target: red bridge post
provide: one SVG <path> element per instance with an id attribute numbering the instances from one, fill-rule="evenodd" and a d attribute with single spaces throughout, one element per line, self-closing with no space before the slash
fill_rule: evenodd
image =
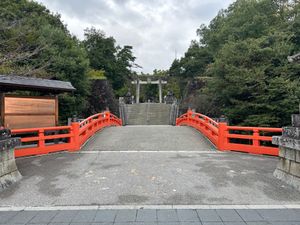
<path id="1" fill-rule="evenodd" d="M 223 122 L 219 122 L 218 125 L 218 137 L 217 148 L 222 151 L 227 150 L 226 145 L 227 147 L 228 140 L 227 135 L 228 131 L 227 127 L 227 123 Z"/>
<path id="2" fill-rule="evenodd" d="M 76 151 L 80 150 L 80 123 L 78 122 L 75 122 L 71 123 L 72 130 L 71 128 L 71 130 L 72 136 L 70 140 L 71 146 L 69 150 L 69 151 L 73 152 L 71 151 Z"/>

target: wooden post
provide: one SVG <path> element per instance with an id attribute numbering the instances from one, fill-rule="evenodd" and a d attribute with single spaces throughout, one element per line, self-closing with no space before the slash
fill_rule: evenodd
<path id="1" fill-rule="evenodd" d="M 227 135 L 228 130 L 227 129 L 227 123 L 221 122 L 218 125 L 218 139 L 217 146 L 218 150 L 229 150 L 225 147 L 227 147 L 228 140 Z"/>
<path id="2" fill-rule="evenodd" d="M 110 120 L 110 112 L 108 111 L 105 112 L 105 116 L 107 119 L 107 125 L 110 125 L 111 121 Z"/>
<path id="3" fill-rule="evenodd" d="M 39 140 L 38 141 L 39 152 L 42 154 L 44 154 L 45 146 L 45 138 L 44 129 L 42 128 L 41 127 L 38 131 Z"/>
<path id="4" fill-rule="evenodd" d="M 259 130 L 258 129 L 254 129 L 253 132 L 253 144 L 252 142 L 253 146 L 257 147 L 260 146 L 259 139 L 258 141 L 259 135 Z"/>
<path id="5" fill-rule="evenodd" d="M 71 136 L 71 146 L 69 150 L 70 151 L 76 151 L 80 150 L 81 146 L 80 145 L 80 135 L 79 137 L 80 133 L 79 134 L 80 130 L 80 123 L 78 122 L 73 122 L 71 125 L 72 129 L 71 127 L 71 132 L 73 136 L 72 138 Z"/>

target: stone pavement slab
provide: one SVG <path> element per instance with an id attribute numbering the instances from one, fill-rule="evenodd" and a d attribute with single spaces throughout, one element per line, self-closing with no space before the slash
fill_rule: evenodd
<path id="1" fill-rule="evenodd" d="M 157 217 L 156 210 L 154 209 L 147 209 L 143 210 L 138 210 L 137 213 L 136 221 L 141 222 L 152 222 L 157 221 Z"/>
<path id="2" fill-rule="evenodd" d="M 256 210 L 250 209 L 237 209 L 236 211 L 240 216 L 241 217 L 242 217 L 244 221 L 250 221 L 248 222 L 255 221 L 264 221 L 264 220 Z"/>
<path id="3" fill-rule="evenodd" d="M 239 210 L 233 208 L 224 210 L 214 209 L 199 210 L 193 209 L 150 209 L 152 210 L 144 209 L 134 210 L 126 209 L 106 210 L 108 209 L 90 210 L 81 209 L 73 210 L 59 210 L 25 211 L 17 211 L 13 214 L 10 212 L 2 212 L 2 215 L 6 214 L 9 215 L 9 219 L 5 221 L 0 221 L 0 225 L 6 225 L 23 224 L 27 225 L 40 224 L 49 224 L 88 225 L 155 225 L 172 225 L 176 224 L 181 225 L 202 225 L 206 224 L 211 225 L 215 224 L 222 225 L 300 225 L 300 218 L 294 216 L 297 214 L 297 210 L 293 209 L 268 209 L 268 212 L 263 209 L 245 209 L 241 214 Z M 113 221 L 107 222 L 107 215 L 115 215 Z M 269 215 L 262 219 L 258 216 L 259 214 Z M 281 222 L 273 220 L 277 220 L 282 215 Z M 95 220 L 95 215 L 97 215 L 97 223 Z M 292 215 L 292 217 L 285 217 L 288 215 Z M 147 221 L 150 217 L 152 221 Z M 248 215 L 256 215 L 253 217 Z M 144 216 L 138 216 L 139 214 Z"/>
<path id="4" fill-rule="evenodd" d="M 228 222 L 235 221 L 235 222 L 239 221 L 243 221 L 242 219 L 236 211 L 232 209 L 217 209 L 216 211 L 217 213 L 220 217 L 222 221 Z"/>

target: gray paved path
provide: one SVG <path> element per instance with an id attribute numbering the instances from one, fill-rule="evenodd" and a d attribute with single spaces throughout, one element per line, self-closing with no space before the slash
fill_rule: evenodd
<path id="1" fill-rule="evenodd" d="M 94 210 L 58 210 L 26 211 L 8 211 L 0 212 L 0 224 L 13 225 L 19 224 L 60 225 L 93 225 L 91 224 L 98 225 L 300 225 L 300 209 L 196 209 L 150 209 L 128 210 Z"/>
<path id="2" fill-rule="evenodd" d="M 77 154 L 63 153 L 39 157 L 18 159 L 17 163 L 23 176 L 22 181 L 0 194 L 0 206 L 42 206 L 65 205 L 107 205 L 140 204 L 153 205 L 168 204 L 172 205 L 221 204 L 300 204 L 300 193 L 273 177 L 273 172 L 277 163 L 277 158 L 262 156 L 255 156 L 239 153 L 198 153 L 142 152 L 101 152 L 97 153 L 85 153 Z"/>
<path id="3" fill-rule="evenodd" d="M 164 125 L 153 126 L 135 126 L 113 127 L 109 128 L 97 133 L 87 144 L 84 149 L 90 151 L 205 151 L 216 150 L 207 139 L 203 137 L 200 133 L 189 127 L 179 127 Z"/>
<path id="4" fill-rule="evenodd" d="M 94 205 L 229 205 L 300 205 L 300 193 L 272 176 L 278 160 L 276 157 L 258 156 L 240 153 L 227 152 L 225 153 L 216 151 L 205 138 L 191 128 L 185 127 L 181 128 L 164 126 L 154 127 L 137 127 L 113 128 L 105 129 L 96 135 L 85 147 L 82 151 L 75 153 L 59 153 L 39 157 L 21 158 L 17 160 L 17 164 L 23 176 L 22 180 L 8 189 L 0 193 L 0 207 L 9 206 L 15 207 L 22 206 L 71 206 Z M 140 137 L 142 141 L 138 147 L 134 145 Z"/>

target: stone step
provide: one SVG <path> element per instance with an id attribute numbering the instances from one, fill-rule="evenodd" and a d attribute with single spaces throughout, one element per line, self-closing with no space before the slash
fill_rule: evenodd
<path id="1" fill-rule="evenodd" d="M 170 105 L 155 103 L 140 103 L 142 104 L 138 104 L 126 105 L 127 109 L 127 124 L 130 125 L 167 125 L 169 124 L 169 120 L 171 107 Z"/>

